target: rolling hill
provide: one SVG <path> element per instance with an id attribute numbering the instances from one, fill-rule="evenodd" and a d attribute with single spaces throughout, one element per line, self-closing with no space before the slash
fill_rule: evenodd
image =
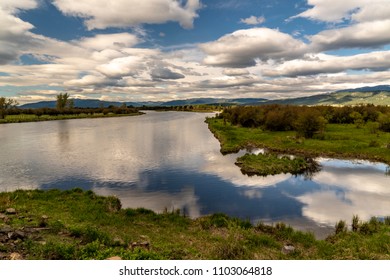
<path id="1" fill-rule="evenodd" d="M 355 88 L 357 89 L 348 89 L 324 94 L 302 97 L 295 98 L 277 99 L 273 100 L 261 98 L 235 98 L 231 99 L 215 98 L 196 98 L 190 99 L 155 102 L 125 102 L 127 106 L 141 107 L 144 106 L 175 106 L 194 105 L 209 104 L 232 105 L 250 105 L 273 104 L 310 105 L 348 105 L 365 104 L 386 105 L 390 105 L 390 85 L 380 85 L 382 86 Z M 74 99 L 74 106 L 81 108 L 92 108 L 107 107 L 111 105 L 116 106 L 121 106 L 124 102 L 104 101 L 96 99 Z M 56 105 L 56 101 L 41 101 L 43 102 L 32 103 L 21 105 L 20 108 L 45 108 L 43 107 L 54 108 Z"/>

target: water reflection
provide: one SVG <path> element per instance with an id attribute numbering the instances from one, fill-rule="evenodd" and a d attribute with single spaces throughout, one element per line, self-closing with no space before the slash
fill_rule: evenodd
<path id="1" fill-rule="evenodd" d="M 325 159 L 319 159 L 323 170 L 312 175 L 311 179 L 287 174 L 263 177 L 243 175 L 234 162 L 239 155 L 221 155 L 219 143 L 209 131 L 204 121 L 205 114 L 169 112 L 149 112 L 143 116 L 102 119 L 91 119 L 0 125 L 0 191 L 31 188 L 55 188 L 66 189 L 77 187 L 93 190 L 101 195 L 115 195 L 120 198 L 124 207 L 144 207 L 159 212 L 169 209 L 180 209 L 193 218 L 217 212 L 252 220 L 270 222 L 283 221 L 299 228 L 323 233 L 326 226 L 332 227 L 340 218 L 348 221 L 357 213 L 363 220 L 375 216 L 390 215 L 390 177 L 385 176 L 387 165 L 373 164 L 362 161 L 356 162 Z"/>

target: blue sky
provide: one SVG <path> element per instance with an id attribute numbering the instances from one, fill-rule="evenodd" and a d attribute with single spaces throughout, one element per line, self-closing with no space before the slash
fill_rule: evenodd
<path id="1" fill-rule="evenodd" d="M 150 101 L 210 97 L 229 98 L 233 97 L 282 98 L 318 94 L 341 89 L 390 83 L 390 0 L 281 0 L 277 1 L 265 0 L 115 0 L 0 0 L 0 95 L 16 99 L 20 104 L 44 100 L 53 100 L 59 92 L 69 92 L 73 98 L 97 98 L 103 100 L 132 101 Z"/>

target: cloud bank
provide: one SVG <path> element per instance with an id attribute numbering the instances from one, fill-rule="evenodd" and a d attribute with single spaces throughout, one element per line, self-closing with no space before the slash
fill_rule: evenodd
<path id="1" fill-rule="evenodd" d="M 0 91 L 16 98 L 21 103 L 52 98 L 58 93 L 64 91 L 80 98 L 96 98 L 122 101 L 167 100 L 200 97 L 239 97 L 280 98 L 322 93 L 340 89 L 381 84 L 390 84 L 390 7 L 387 0 L 347 0 L 342 2 L 333 0 L 308 0 L 306 10 L 286 19 L 289 25 L 299 20 L 304 20 L 316 26 L 325 26 L 308 33 L 293 37 L 294 31 L 265 26 L 272 19 L 265 12 L 263 17 L 252 16 L 250 10 L 246 18 L 241 15 L 231 21 L 238 27 L 202 42 L 161 47 L 157 40 L 167 40 L 172 34 L 158 30 L 157 38 L 152 38 L 146 26 L 172 22 L 179 25 L 187 32 L 198 27 L 193 23 L 202 16 L 201 9 L 208 9 L 199 0 L 180 1 L 168 0 L 134 1 L 122 0 L 111 2 L 96 0 L 93 5 L 88 0 L 56 0 L 52 2 L 63 15 L 80 18 L 86 26 L 83 35 L 71 40 L 56 39 L 40 34 L 35 26 L 20 15 L 34 9 L 41 9 L 40 1 L 30 0 L 13 1 L 1 0 L 0 5 Z M 242 23 L 247 24 L 247 28 L 242 29 Z"/>

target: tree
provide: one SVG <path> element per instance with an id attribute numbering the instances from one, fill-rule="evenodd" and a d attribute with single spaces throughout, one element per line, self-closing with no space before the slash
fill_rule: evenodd
<path id="1" fill-rule="evenodd" d="M 353 121 L 356 126 L 356 128 L 360 128 L 364 125 L 364 121 L 362 115 L 358 112 L 354 111 L 348 115 L 350 116 L 348 117 L 352 118 Z"/>
<path id="2" fill-rule="evenodd" d="M 386 114 L 380 114 L 379 118 L 378 116 L 379 129 L 385 132 L 390 132 L 390 114 L 388 113 Z"/>
<path id="3" fill-rule="evenodd" d="M 59 93 L 61 94 L 57 95 L 57 101 L 56 106 L 58 110 L 62 110 L 71 105 L 71 103 L 69 99 L 70 95 L 67 93 Z"/>
<path id="4" fill-rule="evenodd" d="M 18 105 L 18 103 L 14 100 L 9 98 L 7 99 L 4 97 L 0 97 L 0 119 L 4 119 L 10 109 Z"/>
<path id="5" fill-rule="evenodd" d="M 313 137 L 315 133 L 324 131 L 326 124 L 327 123 L 325 118 L 316 110 L 311 109 L 307 109 L 305 110 L 299 114 L 298 118 L 295 124 L 297 132 L 306 138 L 313 138 Z"/>

